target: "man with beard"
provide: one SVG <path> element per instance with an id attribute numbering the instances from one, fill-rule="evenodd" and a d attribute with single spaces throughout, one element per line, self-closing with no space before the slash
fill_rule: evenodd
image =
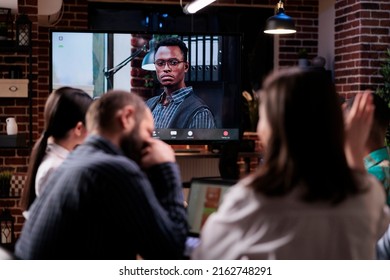
<path id="1" fill-rule="evenodd" d="M 185 75 L 188 71 L 189 65 L 187 59 L 188 48 L 186 47 L 185 43 L 178 39 L 173 37 L 164 39 L 157 44 L 155 50 L 155 65 L 157 78 L 165 90 L 158 96 L 153 97 L 147 101 L 147 105 L 151 109 L 156 128 L 187 128 L 191 129 L 196 128 L 215 128 L 215 122 L 213 114 L 203 100 L 194 94 L 192 87 L 186 87 L 185 80 Z"/>
<path id="2" fill-rule="evenodd" d="M 151 113 L 142 100 L 134 94 L 122 91 L 111 91 L 93 103 L 88 111 L 86 119 L 89 136 L 85 142 L 73 151 L 46 183 L 51 187 L 46 189 L 31 207 L 30 218 L 26 221 L 15 249 L 16 257 L 23 259 L 135 259 L 138 254 L 145 259 L 174 259 L 181 258 L 187 232 L 186 213 L 184 207 L 179 170 L 175 162 L 174 152 L 169 145 L 151 137 L 154 127 Z"/>

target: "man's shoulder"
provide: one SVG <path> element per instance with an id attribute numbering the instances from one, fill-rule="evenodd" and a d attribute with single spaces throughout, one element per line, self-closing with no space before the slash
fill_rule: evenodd
<path id="1" fill-rule="evenodd" d="M 193 94 L 188 94 L 185 98 L 185 102 L 189 105 L 187 106 L 203 108 L 204 107 L 208 107 L 202 98 L 201 98 L 193 92 L 191 93 Z"/>
<path id="2" fill-rule="evenodd" d="M 76 151 L 64 161 L 62 170 L 67 173 L 77 172 L 77 170 L 82 172 L 102 174 L 117 173 L 121 172 L 126 173 L 140 172 L 140 169 L 137 163 L 123 155 L 119 154 L 108 153 L 105 151 L 97 148 L 88 151 L 84 151 L 81 149 L 78 151 Z"/>
<path id="3" fill-rule="evenodd" d="M 148 103 L 153 103 L 154 102 L 160 98 L 160 95 L 156 95 L 158 96 L 154 96 L 150 98 L 145 101 L 148 105 Z"/>
<path id="4" fill-rule="evenodd" d="M 156 105 L 160 98 L 160 95 L 158 95 L 153 97 L 152 97 L 146 100 L 145 102 L 147 106 L 151 109 Z"/>

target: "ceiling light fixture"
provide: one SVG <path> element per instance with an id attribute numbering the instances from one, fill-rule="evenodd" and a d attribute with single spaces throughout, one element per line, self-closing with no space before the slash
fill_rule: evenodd
<path id="1" fill-rule="evenodd" d="M 217 0 L 196 0 L 192 2 L 185 5 L 184 9 L 183 7 L 183 12 L 186 14 L 193 14 L 195 13 L 206 6 L 216 1 Z"/>
<path id="2" fill-rule="evenodd" d="M 266 27 L 264 31 L 264 33 L 271 34 L 289 34 L 296 33 L 295 25 L 293 19 L 289 16 L 285 14 L 284 9 L 284 5 L 282 0 L 280 0 L 278 4 L 277 5 L 277 14 L 267 19 L 266 23 Z"/>

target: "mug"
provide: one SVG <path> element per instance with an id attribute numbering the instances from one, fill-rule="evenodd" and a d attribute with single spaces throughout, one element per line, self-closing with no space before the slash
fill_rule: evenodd
<path id="1" fill-rule="evenodd" d="M 7 135 L 16 135 L 18 131 L 18 127 L 15 118 L 11 117 L 6 119 L 6 127 Z"/>

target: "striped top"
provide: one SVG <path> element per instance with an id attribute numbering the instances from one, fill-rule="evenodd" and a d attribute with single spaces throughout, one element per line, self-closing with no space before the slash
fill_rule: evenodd
<path id="1" fill-rule="evenodd" d="M 175 116 L 175 114 L 185 99 L 187 97 L 191 94 L 194 94 L 192 87 L 187 87 L 180 89 L 173 93 L 172 96 L 166 96 L 169 100 L 168 105 L 163 105 L 162 101 L 163 101 L 165 93 L 164 91 L 159 97 L 154 97 L 159 99 L 155 108 L 152 108 L 152 113 L 154 120 L 154 124 L 156 129 L 163 128 L 169 128 L 169 124 L 171 123 Z M 188 128 L 190 129 L 197 128 L 215 128 L 215 122 L 214 117 L 212 113 L 209 108 L 200 108 L 195 114 Z M 147 100 L 147 104 L 150 108 L 153 102 L 154 98 Z"/>
<path id="2" fill-rule="evenodd" d="M 364 164 L 366 169 L 369 173 L 373 175 L 381 182 L 385 189 L 387 198 L 387 203 L 390 207 L 390 151 L 389 147 L 383 147 L 383 148 L 376 150 L 372 152 L 364 158 Z"/>

